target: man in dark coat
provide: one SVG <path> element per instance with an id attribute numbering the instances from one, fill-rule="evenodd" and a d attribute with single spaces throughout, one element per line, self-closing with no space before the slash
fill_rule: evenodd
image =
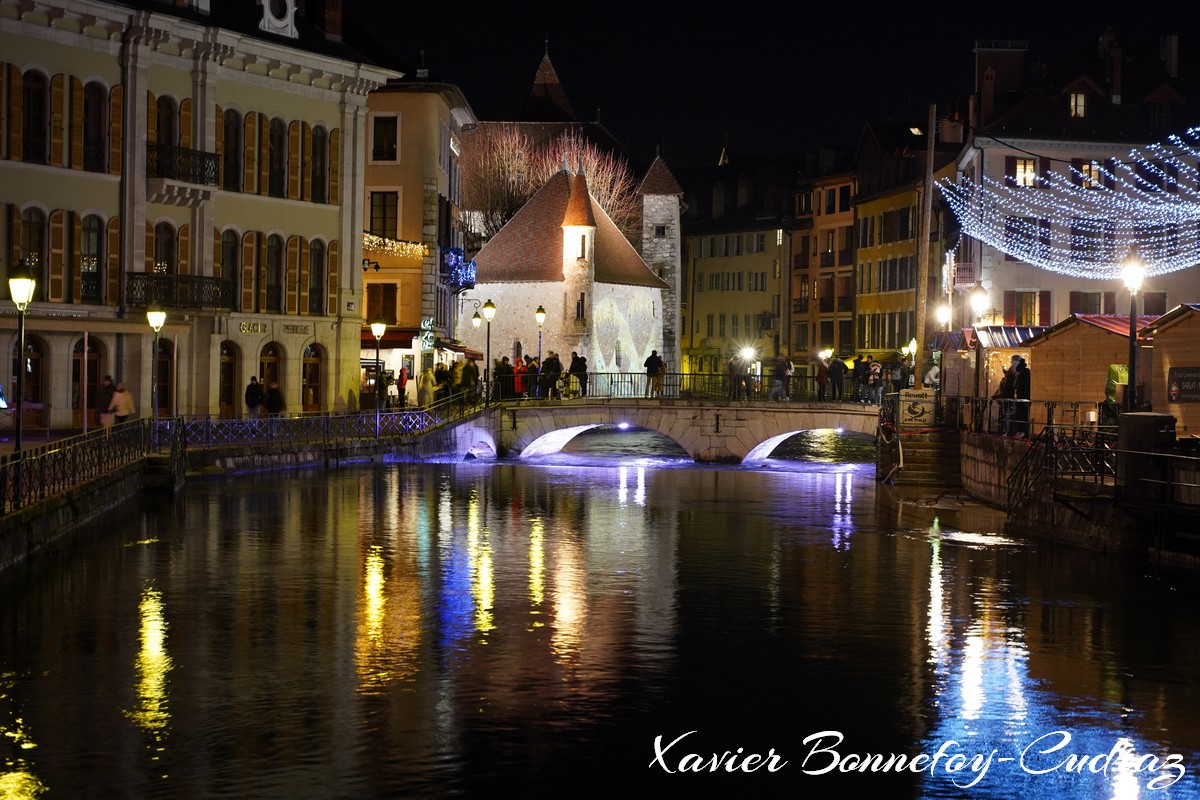
<path id="1" fill-rule="evenodd" d="M 840 356 L 834 355 L 831 360 L 828 369 L 829 380 L 831 388 L 831 400 L 836 402 L 843 399 L 843 394 L 844 382 L 847 371 L 846 365 L 844 361 Z"/>

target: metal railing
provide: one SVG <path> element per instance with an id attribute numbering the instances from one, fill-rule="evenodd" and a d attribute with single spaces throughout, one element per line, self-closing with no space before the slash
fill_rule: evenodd
<path id="1" fill-rule="evenodd" d="M 128 273 L 126 277 L 126 295 L 128 304 L 135 307 L 147 306 L 152 302 L 157 302 L 170 309 L 191 309 L 232 310 L 235 295 L 233 282 L 227 279 L 203 276 L 150 273 Z"/>
<path id="2" fill-rule="evenodd" d="M 82 484 L 144 459 L 153 449 L 151 419 L 129 421 L 115 426 L 51 442 L 0 457 L 0 514 L 5 514 L 57 495 Z M 181 459 L 183 451 L 175 450 L 183 444 L 171 437 L 172 452 Z M 171 436 L 169 426 L 164 435 Z"/>
<path id="3" fill-rule="evenodd" d="M 1030 447 L 1009 475 L 1006 482 L 1007 510 L 1010 515 L 1037 486 L 1048 482 L 1056 492 L 1059 478 L 1081 479 L 1101 483 L 1115 483 L 1117 475 L 1118 434 L 1116 426 L 1045 425 L 1030 441 Z"/>
<path id="4" fill-rule="evenodd" d="M 208 152 L 162 144 L 147 144 L 147 173 L 149 177 L 180 180 L 188 183 L 217 186 L 217 154 Z"/>

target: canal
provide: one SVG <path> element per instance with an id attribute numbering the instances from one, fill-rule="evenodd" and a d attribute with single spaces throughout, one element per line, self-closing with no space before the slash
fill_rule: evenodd
<path id="1" fill-rule="evenodd" d="M 1006 798 L 1200 798 L 1200 601 L 1191 579 L 1139 563 L 1004 534 L 1001 515 L 939 489 L 877 485 L 869 441 L 821 430 L 789 441 L 786 456 L 753 467 L 696 465 L 645 431 L 602 431 L 538 462 L 375 464 L 192 481 L 177 498 L 142 497 L 83 531 L 57 554 L 0 574 L 0 798 L 299 798 L 600 797 L 661 791 L 743 793 L 751 797 Z"/>

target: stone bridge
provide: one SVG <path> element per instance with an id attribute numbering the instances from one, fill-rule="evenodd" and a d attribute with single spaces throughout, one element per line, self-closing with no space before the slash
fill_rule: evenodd
<path id="1" fill-rule="evenodd" d="M 799 431 L 832 428 L 875 437 L 878 420 L 878 406 L 853 403 L 792 403 L 754 402 L 734 403 L 700 400 L 615 399 L 579 399 L 543 404 L 504 404 L 455 427 L 456 450 L 480 457 L 533 457 L 557 452 L 582 431 L 602 425 L 626 425 L 655 431 L 675 441 L 698 462 L 740 462 L 766 459 L 777 445 Z"/>

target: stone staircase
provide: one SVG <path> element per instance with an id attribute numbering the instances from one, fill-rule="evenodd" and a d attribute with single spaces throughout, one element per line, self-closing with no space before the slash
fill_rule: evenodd
<path id="1" fill-rule="evenodd" d="M 959 488 L 961 484 L 960 472 L 961 468 L 960 435 L 958 430 L 948 429 L 943 431 L 934 431 L 900 435 L 903 466 L 894 473 L 893 479 L 896 484 L 934 484 L 951 488 Z"/>

